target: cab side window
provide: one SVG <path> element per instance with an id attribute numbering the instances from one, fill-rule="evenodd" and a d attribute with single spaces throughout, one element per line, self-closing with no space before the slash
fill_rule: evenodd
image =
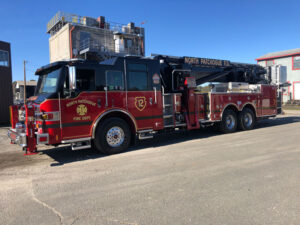
<path id="1" fill-rule="evenodd" d="M 147 65 L 145 64 L 128 64 L 128 91 L 145 91 L 149 89 L 148 84 L 148 78 Z"/>
<path id="2" fill-rule="evenodd" d="M 106 86 L 105 79 L 105 71 L 101 69 L 97 69 L 96 72 L 96 91 L 104 91 L 104 87 Z"/>
<path id="3" fill-rule="evenodd" d="M 124 79 L 123 72 L 121 71 L 117 71 L 110 70 L 106 71 L 106 82 L 107 90 L 110 91 L 114 91 L 118 90 L 119 91 L 123 91 L 124 89 Z"/>
<path id="4" fill-rule="evenodd" d="M 76 88 L 78 91 L 82 91 L 95 90 L 95 71 L 90 69 L 77 69 L 76 72 Z"/>

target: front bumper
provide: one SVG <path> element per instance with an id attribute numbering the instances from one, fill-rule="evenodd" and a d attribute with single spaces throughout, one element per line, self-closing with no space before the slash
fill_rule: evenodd
<path id="1" fill-rule="evenodd" d="M 20 133 L 16 131 L 18 130 L 14 129 L 9 129 L 7 134 L 10 139 L 12 143 L 17 144 L 22 147 L 26 147 L 27 146 L 26 133 Z"/>

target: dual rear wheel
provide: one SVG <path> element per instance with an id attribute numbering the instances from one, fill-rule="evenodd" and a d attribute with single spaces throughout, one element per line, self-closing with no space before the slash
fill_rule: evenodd
<path id="1" fill-rule="evenodd" d="M 254 113 L 251 109 L 247 108 L 244 108 L 243 111 L 237 114 L 234 110 L 230 109 L 226 109 L 223 114 L 222 119 L 220 123 L 220 130 L 224 133 L 230 133 L 235 132 L 238 128 L 242 130 L 252 130 L 255 124 L 255 117 Z"/>
<path id="2" fill-rule="evenodd" d="M 254 113 L 251 109 L 247 108 L 244 108 L 242 112 L 238 114 L 238 125 L 239 129 L 244 130 L 249 130 L 253 129 L 253 128 L 255 124 L 256 119 Z"/>

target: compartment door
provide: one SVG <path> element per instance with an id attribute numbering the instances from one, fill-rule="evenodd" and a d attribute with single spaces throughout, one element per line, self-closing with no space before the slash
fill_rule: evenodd
<path id="1" fill-rule="evenodd" d="M 145 60 L 141 62 L 140 58 L 139 60 L 127 60 L 127 69 L 126 73 L 127 77 L 127 103 L 128 111 L 135 117 L 139 130 L 144 129 L 153 129 L 153 130 L 161 128 L 163 126 L 162 113 L 162 103 L 160 87 L 160 80 L 159 76 L 155 70 L 156 66 L 153 62 Z"/>

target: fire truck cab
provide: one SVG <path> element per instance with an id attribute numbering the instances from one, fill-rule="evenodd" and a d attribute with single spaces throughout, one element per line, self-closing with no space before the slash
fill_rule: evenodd
<path id="1" fill-rule="evenodd" d="M 28 104 L 11 106 L 11 121 L 12 127 L 8 132 L 11 142 L 18 144 L 28 153 L 36 153 L 37 145 L 44 144 L 49 145 L 70 144 L 73 150 L 93 147 L 105 154 L 112 154 L 124 151 L 136 138 L 143 139 L 152 138 L 154 134 L 164 130 L 171 131 L 175 129 L 198 129 L 202 126 L 214 124 L 218 124 L 223 132 L 228 133 L 233 132 L 238 128 L 245 130 L 252 129 L 257 119 L 265 117 L 275 116 L 277 112 L 277 87 L 269 84 L 265 79 L 263 69 L 257 65 L 241 64 L 236 64 L 223 60 L 183 57 L 172 57 L 157 55 L 151 57 L 138 57 L 132 56 L 111 58 L 101 62 L 81 60 L 76 60 L 56 62 L 41 68 L 35 71 L 39 78 L 35 96 L 28 100 Z"/>

